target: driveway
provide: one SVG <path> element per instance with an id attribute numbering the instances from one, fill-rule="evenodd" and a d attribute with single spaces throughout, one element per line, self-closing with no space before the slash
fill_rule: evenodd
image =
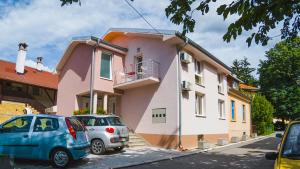
<path id="1" fill-rule="evenodd" d="M 268 138 L 258 141 L 248 143 L 236 144 L 236 145 L 223 148 L 203 153 L 199 153 L 182 157 L 171 159 L 173 160 L 166 160 L 143 165 L 136 166 L 132 167 L 128 167 L 128 169 L 151 169 L 155 168 L 168 169 L 180 168 L 189 169 L 201 168 L 208 169 L 273 169 L 274 161 L 265 160 L 264 155 L 267 152 L 275 151 L 280 141 L 280 139 L 273 137 L 268 137 Z"/>
<path id="2" fill-rule="evenodd" d="M 232 168 L 251 169 L 249 168 L 258 169 L 271 169 L 273 165 L 273 161 L 268 161 L 264 159 L 264 153 L 267 152 L 276 150 L 277 145 L 280 140 L 274 137 L 269 137 L 259 141 L 250 141 L 212 150 L 208 152 L 181 152 L 174 150 L 170 150 L 148 147 L 137 149 L 124 149 L 124 151 L 118 153 L 113 151 L 109 152 L 104 155 L 90 155 L 85 159 L 78 161 L 73 161 L 68 168 L 77 169 L 81 168 L 88 169 L 117 168 L 125 166 L 134 166 L 132 167 L 127 167 L 133 169 L 138 169 L 142 168 L 146 169 L 159 168 L 190 168 L 221 169 L 225 168 L 229 169 Z M 49 162 L 45 161 L 25 160 L 15 160 L 15 168 L 20 169 L 50 169 L 52 168 Z M 147 164 L 138 165 L 144 162 Z M 150 163 L 153 161 L 160 161 L 158 162 Z"/>

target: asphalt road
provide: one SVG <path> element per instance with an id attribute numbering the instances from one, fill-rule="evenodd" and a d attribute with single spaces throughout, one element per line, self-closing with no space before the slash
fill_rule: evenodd
<path id="1" fill-rule="evenodd" d="M 274 137 L 270 137 L 263 140 L 258 141 L 250 143 L 240 145 L 227 147 L 220 149 L 204 153 L 200 153 L 192 155 L 177 158 L 170 160 L 166 160 L 158 162 L 136 166 L 128 167 L 128 169 L 151 169 L 155 168 L 168 169 L 195 169 L 199 168 L 204 169 L 272 169 L 273 167 L 274 161 L 269 161 L 264 158 L 265 153 L 268 152 L 275 151 L 280 141 L 280 139 Z"/>

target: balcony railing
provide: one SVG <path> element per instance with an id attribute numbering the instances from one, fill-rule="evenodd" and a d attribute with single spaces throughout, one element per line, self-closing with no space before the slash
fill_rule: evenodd
<path id="1" fill-rule="evenodd" d="M 147 79 L 151 78 L 159 80 L 159 64 L 157 61 L 151 60 L 146 60 L 148 61 L 143 61 L 135 64 L 134 66 L 134 70 L 132 71 L 116 71 L 115 74 L 115 86 L 131 82 L 140 81 L 144 80 L 142 79 Z"/>

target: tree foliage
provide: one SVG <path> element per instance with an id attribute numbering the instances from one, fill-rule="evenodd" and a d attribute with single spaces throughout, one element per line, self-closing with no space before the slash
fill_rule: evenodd
<path id="1" fill-rule="evenodd" d="M 237 77 L 245 83 L 248 84 L 257 86 L 257 81 L 253 75 L 252 74 L 255 70 L 255 68 L 249 67 L 252 65 L 248 62 L 247 58 L 244 57 L 243 59 L 239 60 L 235 59 L 231 68 L 232 68 L 232 73 L 236 75 L 237 75 Z"/>
<path id="2" fill-rule="evenodd" d="M 296 38 L 293 40 L 287 40 L 279 43 L 275 45 L 275 47 L 266 52 L 266 60 L 261 62 L 258 70 L 260 74 L 260 78 L 259 80 L 261 87 L 261 92 L 271 101 L 274 106 L 276 111 L 275 114 L 276 117 L 286 119 L 294 119 L 300 117 L 300 38 Z"/>
<path id="3" fill-rule="evenodd" d="M 279 34 L 282 39 L 291 38 L 295 38 L 300 30 L 300 0 L 235 0 L 237 1 L 232 1 L 228 4 L 224 4 L 219 5 L 216 11 L 218 15 L 222 15 L 224 20 L 231 18 L 236 20 L 229 25 L 227 31 L 223 37 L 223 41 L 229 42 L 234 39 L 244 31 L 252 31 L 251 35 L 247 39 L 246 41 L 249 47 L 253 39 L 256 44 L 260 43 L 265 46 L 272 37 L 269 33 L 270 31 L 278 26 L 279 22 L 283 21 L 283 25 Z M 193 0 L 171 0 L 170 5 L 165 9 L 167 17 L 170 17 L 171 22 L 183 26 L 183 34 L 194 31 L 195 24 L 196 22 L 193 14 L 197 11 L 204 15 L 208 13 L 211 5 L 218 0 L 203 0 L 199 1 Z M 193 5 L 195 8 L 191 9 Z"/>
<path id="4" fill-rule="evenodd" d="M 253 95 L 252 108 L 251 106 L 252 114 L 252 121 L 256 128 L 259 135 L 271 134 L 273 131 L 273 115 L 274 109 L 272 105 L 264 96 L 258 94 L 254 96 Z"/>
<path id="5" fill-rule="evenodd" d="M 228 4 L 224 4 L 219 5 L 216 11 L 218 15 L 222 15 L 224 20 L 225 20 L 231 17 L 235 19 L 235 21 L 229 25 L 226 32 L 223 37 L 223 41 L 229 42 L 233 39 L 242 34 L 243 31 L 252 31 L 251 35 L 246 40 L 249 47 L 254 39 L 255 44 L 261 43 L 262 45 L 266 45 L 273 37 L 269 34 L 270 30 L 275 29 L 280 23 L 282 20 L 283 24 L 280 32 L 277 36 L 281 36 L 281 39 L 295 38 L 300 30 L 300 0 L 235 0 Z M 170 4 L 165 9 L 166 16 L 169 17 L 171 22 L 178 25 L 182 25 L 183 29 L 182 34 L 184 35 L 189 32 L 193 32 L 196 21 L 193 15 L 195 12 L 199 12 L 203 15 L 208 13 L 211 5 L 218 0 L 203 0 L 199 1 L 195 0 L 170 0 Z M 72 2 L 81 4 L 81 0 L 60 0 L 62 6 L 74 3 Z M 195 6 L 195 8 L 191 7 Z"/>

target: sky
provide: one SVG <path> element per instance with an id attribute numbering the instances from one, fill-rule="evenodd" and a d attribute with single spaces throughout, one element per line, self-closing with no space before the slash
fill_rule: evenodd
<path id="1" fill-rule="evenodd" d="M 101 38 L 109 28 L 115 27 L 130 28 L 150 28 L 145 21 L 140 18 L 137 13 L 129 7 L 124 0 L 81 0 L 81 6 L 74 4 L 61 7 L 61 2 L 58 0 L 0 0 L 0 59 L 15 62 L 18 48 L 18 43 L 25 42 L 29 45 L 27 55 L 26 65 L 34 67 L 36 57 L 43 56 L 44 70 L 54 71 L 57 64 L 62 56 L 64 51 L 73 37 L 84 36 L 96 36 Z M 264 55 L 266 51 L 273 47 L 281 39 L 275 39 L 269 42 L 268 46 L 264 46 L 253 44 L 249 49 L 245 41 L 249 33 L 245 32 L 234 41 L 229 43 L 223 42 L 222 36 L 225 34 L 227 27 L 232 19 L 224 21 L 222 17 L 216 14 L 214 9 L 217 4 L 212 6 L 208 15 L 202 16 L 199 13 L 194 15 L 197 19 L 194 33 L 187 34 L 188 37 L 206 49 L 230 67 L 234 59 L 238 59 L 247 58 L 253 67 L 257 67 L 261 59 L 265 59 Z M 134 0 L 134 2 L 129 1 L 136 9 L 140 11 L 147 20 L 157 29 L 168 29 L 182 31 L 181 26 L 175 25 L 169 21 L 165 14 L 164 10 L 170 2 L 169 0 Z M 275 34 L 280 30 L 274 30 Z"/>

